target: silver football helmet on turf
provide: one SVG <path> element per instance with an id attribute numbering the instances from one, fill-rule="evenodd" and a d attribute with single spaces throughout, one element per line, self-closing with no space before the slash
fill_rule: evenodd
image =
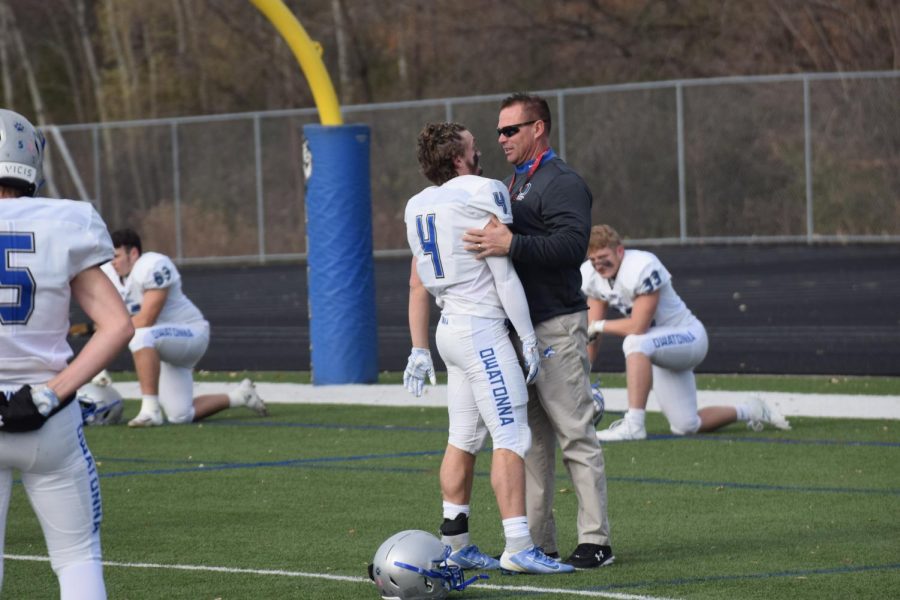
<path id="1" fill-rule="evenodd" d="M 95 383 L 88 383 L 78 389 L 76 396 L 81 408 L 84 425 L 109 425 L 121 423 L 123 414 L 124 404 L 122 396 L 111 384 L 105 385 L 99 385 Z"/>
<path id="2" fill-rule="evenodd" d="M 449 546 L 445 546 L 436 536 L 422 530 L 406 530 L 391 536 L 377 550 L 369 573 L 384 600 L 429 600 L 446 598 L 451 590 L 461 590 L 480 577 L 476 577 L 464 582 L 462 570 L 458 567 L 448 565 L 446 560 L 450 552 Z"/>
<path id="3" fill-rule="evenodd" d="M 33 196 L 43 183 L 43 163 L 45 140 L 43 136 L 25 117 L 11 110 L 0 109 L 0 185 L 16 188 L 25 196 Z"/>

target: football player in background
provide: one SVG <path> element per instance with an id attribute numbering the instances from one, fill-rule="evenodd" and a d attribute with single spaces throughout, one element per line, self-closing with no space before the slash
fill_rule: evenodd
<path id="1" fill-rule="evenodd" d="M 588 250 L 588 260 L 582 265 L 583 291 L 588 298 L 590 324 L 587 330 L 594 341 L 588 347 L 592 365 L 598 349 L 600 336 L 612 334 L 624 338 L 623 346 L 626 362 L 628 409 L 624 418 L 613 422 L 608 429 L 597 432 L 599 441 L 642 440 L 646 438 L 645 411 L 651 387 L 674 434 L 683 435 L 712 431 L 740 420 L 758 432 L 767 423 L 781 430 L 791 428 L 783 416 L 756 397 L 735 406 L 709 406 L 698 411 L 694 369 L 707 356 L 708 340 L 704 326 L 692 313 L 674 290 L 671 275 L 655 255 L 649 252 L 625 248 L 618 233 L 606 224 L 592 227 Z M 605 320 L 609 306 L 617 309 L 625 318 Z"/>
<path id="2" fill-rule="evenodd" d="M 507 224 L 513 221 L 508 192 L 501 182 L 480 177 L 479 154 L 472 134 L 458 123 L 428 123 L 418 136 L 418 158 L 423 174 L 434 184 L 409 200 L 405 212 L 408 243 L 413 252 L 410 277 L 409 322 L 413 346 L 404 375 L 404 386 L 416 396 L 421 395 L 426 375 L 435 384 L 428 332 L 431 293 L 442 311 L 436 334 L 437 348 L 448 369 L 449 437 L 440 472 L 443 505 L 442 542 L 451 548 L 450 562 L 464 569 L 503 569 L 507 571 L 547 574 L 573 572 L 574 568 L 546 556 L 531 540 L 525 508 L 524 457 L 530 446 L 531 435 L 527 420 L 527 386 L 538 374 L 540 358 L 524 292 L 511 261 L 506 256 L 479 260 L 463 248 L 462 235 L 466 229 L 484 227 L 494 217 Z M 499 560 L 487 555 L 471 543 L 468 524 L 476 455 L 482 448 L 489 432 L 493 443 L 491 481 L 500 512 L 506 543 Z M 506 327 L 508 318 L 520 338 L 528 375 L 525 379 Z"/>
<path id="3" fill-rule="evenodd" d="M 44 139 L 26 119 L 14 112 L 0 108 L 0 293 L 0 531 L 0 580 L 2 584 L 2 549 L 15 469 L 20 470 L 22 484 L 40 522 L 62 600 L 102 600 L 107 597 L 103 578 L 99 530 L 102 514 L 98 472 L 84 437 L 80 407 L 74 400 L 76 390 L 117 356 L 134 332 L 118 294 L 98 266 L 113 257 L 113 247 L 104 222 L 89 203 L 33 197 L 42 183 Z M 95 321 L 95 334 L 69 364 L 73 353 L 66 341 L 71 297 Z"/>
<path id="4" fill-rule="evenodd" d="M 182 291 L 181 277 L 173 262 L 167 256 L 154 252 L 143 253 L 140 236 L 132 229 L 121 229 L 112 233 L 115 256 L 112 261 L 114 274 L 107 273 L 119 289 L 135 328 L 135 333 L 128 346 L 132 353 L 142 395 L 142 404 L 138 415 L 127 423 L 129 427 L 147 427 L 163 425 L 163 410 L 168 421 L 177 424 L 194 422 L 233 406 L 246 406 L 262 417 L 268 412 L 250 379 L 243 380 L 238 388 L 226 394 L 211 394 L 193 397 L 193 368 L 206 352 L 209 343 L 210 327 L 201 312 Z"/>

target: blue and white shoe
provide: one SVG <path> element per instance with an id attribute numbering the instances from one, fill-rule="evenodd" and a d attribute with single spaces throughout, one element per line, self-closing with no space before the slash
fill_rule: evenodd
<path id="1" fill-rule="evenodd" d="M 447 560 L 449 564 L 457 566 L 464 570 L 495 570 L 500 568 L 500 561 L 480 551 L 476 545 L 470 544 L 455 552 L 451 553 Z"/>
<path id="2" fill-rule="evenodd" d="M 577 570 L 571 565 L 565 564 L 547 556 L 540 547 L 532 546 L 531 548 L 514 553 L 504 551 L 499 561 L 501 570 L 507 574 L 525 573 L 530 574 L 556 574 L 571 573 Z"/>

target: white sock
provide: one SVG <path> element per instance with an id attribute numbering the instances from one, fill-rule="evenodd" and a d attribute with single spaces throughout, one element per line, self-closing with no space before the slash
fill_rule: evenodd
<path id="1" fill-rule="evenodd" d="M 528 521 L 526 516 L 520 516 L 502 520 L 503 529 L 506 541 L 505 552 L 514 553 L 530 548 L 534 545 L 530 533 L 528 526 Z"/>
<path id="2" fill-rule="evenodd" d="M 641 428 L 645 427 L 645 419 L 646 409 L 639 409 L 629 408 L 627 412 L 625 417 L 628 422 L 633 425 Z"/>
<path id="3" fill-rule="evenodd" d="M 447 535 L 443 533 L 444 529 L 442 525 L 441 538 L 441 542 L 446 545 L 450 546 L 452 551 L 455 552 L 470 544 L 470 533 L 467 531 L 453 535 Z M 470 511 L 469 505 L 457 505 L 447 501 L 443 501 L 443 518 L 453 522 L 460 514 L 464 514 L 468 518 Z"/>
<path id="4" fill-rule="evenodd" d="M 744 403 L 740 403 L 735 406 L 736 414 L 736 420 L 739 421 L 746 422 L 750 420 L 750 406 Z"/>
<path id="5" fill-rule="evenodd" d="M 142 405 L 139 414 L 149 414 L 154 415 L 160 413 L 159 396 L 157 395 L 142 395 Z"/>
<path id="6" fill-rule="evenodd" d="M 94 600 L 107 598 L 103 577 L 102 566 L 99 561 L 93 562 L 78 563 L 61 568 L 57 574 L 60 588 L 60 600 Z"/>
<path id="7" fill-rule="evenodd" d="M 464 514 L 468 517 L 470 514 L 470 505 L 457 505 L 443 500 L 443 518 L 453 520 L 460 514 Z"/>

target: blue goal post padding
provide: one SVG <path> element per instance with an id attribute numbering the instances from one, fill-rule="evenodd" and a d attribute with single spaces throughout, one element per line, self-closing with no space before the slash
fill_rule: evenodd
<path id="1" fill-rule="evenodd" d="M 370 128 L 363 124 L 331 126 L 308 124 L 303 126 L 304 142 L 303 163 L 306 185 L 308 284 L 312 381 L 317 385 L 377 382 L 377 337 L 370 184 Z"/>

